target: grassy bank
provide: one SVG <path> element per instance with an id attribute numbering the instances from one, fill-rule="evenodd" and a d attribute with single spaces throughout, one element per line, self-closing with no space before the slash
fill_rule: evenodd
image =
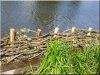
<path id="1" fill-rule="evenodd" d="M 37 69 L 33 69 L 32 66 L 29 68 L 31 69 L 23 73 L 26 74 L 34 74 L 32 73 L 41 74 L 96 74 L 98 73 L 99 63 L 99 57 L 100 59 L 99 53 L 100 55 L 99 49 L 100 47 L 98 45 L 92 44 L 91 44 L 87 46 L 87 45 L 75 47 L 73 46 L 73 42 L 65 42 L 61 40 L 53 40 L 51 39 L 49 43 L 47 45 L 47 50 L 42 59 L 42 61 L 40 65 Z"/>

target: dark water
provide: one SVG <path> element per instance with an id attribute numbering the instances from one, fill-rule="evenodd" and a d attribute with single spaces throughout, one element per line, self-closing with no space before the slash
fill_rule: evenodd
<path id="1" fill-rule="evenodd" d="M 32 1 L 2 1 L 1 4 L 1 33 L 3 37 L 7 31 L 12 27 L 17 29 L 22 28 L 29 28 L 33 30 L 36 30 L 37 28 L 41 28 L 44 34 L 50 31 L 56 27 L 56 26 L 60 27 L 60 30 L 63 31 L 66 29 L 71 28 L 69 27 L 75 26 L 79 28 L 87 28 L 91 26 L 92 27 L 95 29 L 99 29 L 99 2 L 97 1 L 52 1 L 43 2 L 36 1 L 38 2 Z"/>

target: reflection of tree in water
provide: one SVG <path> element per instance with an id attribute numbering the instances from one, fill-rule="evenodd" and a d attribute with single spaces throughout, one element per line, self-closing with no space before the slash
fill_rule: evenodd
<path id="1" fill-rule="evenodd" d="M 74 17 L 77 17 L 78 12 L 80 5 L 80 1 L 70 1 L 72 2 L 68 2 L 68 6 L 67 9 L 68 7 L 67 12 L 63 17 L 66 21 L 65 24 L 66 24 L 71 27 L 75 25 L 76 24 L 72 21 L 76 18 Z"/>
<path id="2" fill-rule="evenodd" d="M 55 23 L 52 23 L 56 26 L 60 27 L 60 29 L 61 31 L 66 29 L 72 26 L 73 25 L 75 25 L 73 21 L 74 18 L 77 17 L 79 6 L 80 8 L 80 2 L 78 1 L 63 1 L 59 2 L 58 10 L 55 12 L 57 12 L 55 17 L 53 21 Z"/>
<path id="3" fill-rule="evenodd" d="M 40 2 L 42 1 L 38 2 L 40 1 L 36 2 L 35 9 L 34 13 L 35 11 L 35 17 L 36 27 L 39 28 L 44 29 L 45 28 L 46 33 L 47 31 L 52 29 L 52 27 L 53 29 L 55 25 L 60 25 L 60 26 L 63 31 L 63 28 L 67 28 L 67 26 L 70 26 L 71 28 L 71 25 L 75 25 L 73 22 L 73 18 L 76 17 L 79 7 L 80 3 L 80 1 L 70 1 L 72 2 L 68 1 L 64 1 L 58 2 L 55 1 L 51 2 L 53 1 L 48 2 L 50 1 L 45 2 L 47 1 Z M 61 6 L 62 8 L 60 8 Z M 60 19 L 59 17 L 60 15 Z M 63 7 L 62 6 L 63 4 Z M 63 12 L 64 11 L 66 12 Z M 59 14 L 60 13 L 62 14 Z"/>
<path id="4" fill-rule="evenodd" d="M 69 19 L 71 19 L 76 16 L 79 8 L 80 2 L 81 1 L 71 1 L 73 2 L 69 2 L 70 8 L 70 10 L 69 8 L 67 13 L 68 14 L 66 14 Z"/>
<path id="5" fill-rule="evenodd" d="M 54 17 L 57 5 L 58 2 L 52 2 L 50 1 L 51 2 L 47 1 L 40 2 L 42 1 L 38 2 L 40 1 L 36 2 L 36 9 L 35 14 L 35 18 L 38 28 L 46 28 L 48 25 L 49 24 L 51 23 Z M 51 26 L 52 26 L 52 25 L 51 24 Z"/>

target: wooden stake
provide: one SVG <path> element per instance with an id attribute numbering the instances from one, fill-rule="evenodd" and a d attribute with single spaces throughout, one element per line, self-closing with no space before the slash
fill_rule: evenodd
<path id="1" fill-rule="evenodd" d="M 15 36 L 14 32 L 15 34 L 15 29 L 11 28 L 10 31 L 10 39 L 11 47 L 14 47 L 14 41 Z"/>
<path id="2" fill-rule="evenodd" d="M 88 30 L 87 36 L 91 36 L 92 28 L 93 27 L 89 27 Z"/>
<path id="3" fill-rule="evenodd" d="M 59 29 L 57 26 L 54 31 L 54 35 L 55 33 L 54 37 L 58 36 L 56 34 L 58 33 Z"/>
<path id="4" fill-rule="evenodd" d="M 91 32 L 90 32 L 86 34 L 88 35 L 86 36 L 91 36 Z"/>
<path id="5" fill-rule="evenodd" d="M 92 32 L 92 27 L 89 27 L 88 30 L 90 32 Z"/>
<path id="6" fill-rule="evenodd" d="M 76 27 L 72 27 L 71 32 L 71 33 L 75 33 L 76 29 Z"/>
<path id="7" fill-rule="evenodd" d="M 54 31 L 54 37 L 53 35 L 54 39 L 57 35 L 56 34 L 58 33 L 59 29 L 57 26 Z"/>
<path id="8" fill-rule="evenodd" d="M 38 39 L 40 37 L 41 33 L 41 29 L 37 29 L 36 36 Z"/>
<path id="9" fill-rule="evenodd" d="M 54 31 L 55 34 L 57 34 L 59 30 L 59 28 L 57 26 Z"/>

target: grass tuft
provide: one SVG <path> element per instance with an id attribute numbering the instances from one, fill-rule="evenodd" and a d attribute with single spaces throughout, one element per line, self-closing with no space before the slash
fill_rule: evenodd
<path id="1" fill-rule="evenodd" d="M 80 48 L 75 48 L 73 47 L 73 43 L 71 42 L 63 42 L 63 40 L 53 40 L 51 39 L 49 43 L 47 45 L 47 51 L 44 55 L 41 63 L 39 67 L 35 72 L 37 74 L 96 74 L 98 73 L 99 61 L 100 56 L 99 53 L 100 55 L 99 49 L 100 47 L 98 45 L 92 44 L 88 46 L 85 46 L 84 44 L 83 48 L 79 49 Z"/>

